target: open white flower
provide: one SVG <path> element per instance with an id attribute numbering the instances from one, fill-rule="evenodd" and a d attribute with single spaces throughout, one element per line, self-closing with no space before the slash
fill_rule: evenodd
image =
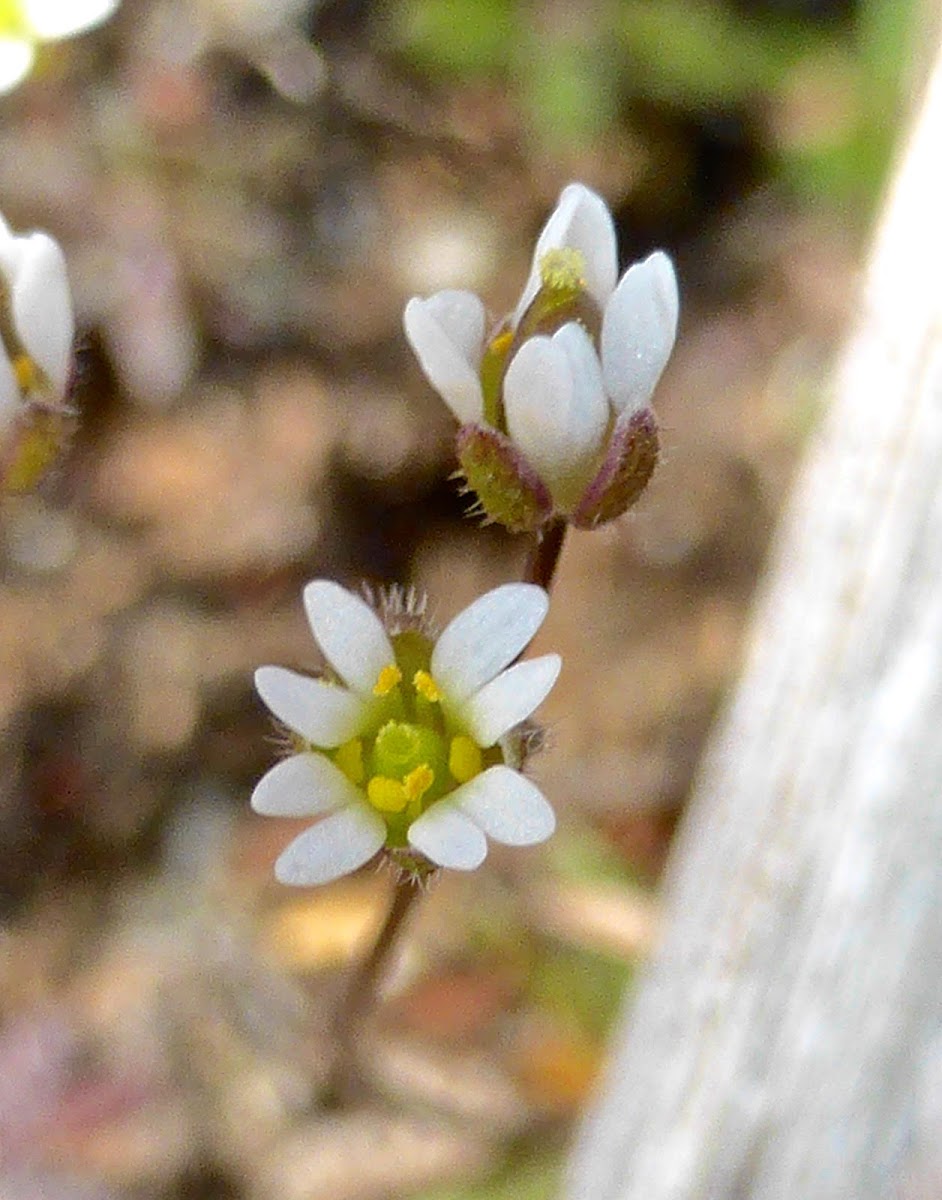
<path id="1" fill-rule="evenodd" d="M 556 827 L 553 811 L 536 786 L 520 772 L 512 731 L 530 716 L 553 686 L 560 668 L 559 656 L 552 654 L 513 664 L 541 625 L 549 606 L 545 591 L 530 584 L 506 584 L 485 594 L 455 618 L 434 643 L 405 612 L 386 627 L 366 601 L 334 583 L 318 579 L 304 589 L 304 603 L 311 629 L 331 669 L 331 677 L 317 680 L 277 666 L 264 666 L 255 673 L 256 688 L 269 710 L 296 736 L 295 753 L 277 764 L 260 780 L 251 797 L 252 808 L 265 815 L 317 818 L 315 824 L 291 842 L 275 863 L 276 878 L 289 885 L 323 884 L 356 869 L 385 848 L 396 861 L 420 873 L 424 864 L 470 871 L 486 858 L 487 838 L 510 846 L 532 845 L 547 839 Z"/>
<path id="2" fill-rule="evenodd" d="M 660 250 L 631 266 L 618 281 L 616 236 L 611 214 L 601 197 L 580 183 L 566 186 L 536 245 L 529 277 L 513 314 L 487 335 L 484 306 L 474 293 L 452 290 L 410 300 L 404 314 L 404 330 L 428 379 L 465 427 L 481 427 L 507 436 L 547 491 L 556 511 L 581 523 L 596 524 L 600 510 L 598 488 L 611 487 L 614 465 L 605 461 L 613 449 L 623 457 L 630 428 L 649 408 L 651 396 L 674 346 L 679 308 L 677 284 L 670 258 Z M 460 451 L 467 439 L 459 440 L 459 455 L 473 487 L 476 482 Z"/>

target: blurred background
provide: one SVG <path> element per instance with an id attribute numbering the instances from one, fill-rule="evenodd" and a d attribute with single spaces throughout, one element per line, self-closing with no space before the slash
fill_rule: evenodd
<path id="1" fill-rule="evenodd" d="M 398 1196 L 445 1200 L 551 1197 L 570 1131 L 604 1057 L 606 1030 L 657 933 L 657 881 L 710 723 L 735 674 L 752 591 L 802 444 L 826 401 L 827 371 L 851 312 L 868 231 L 919 76 L 926 17 L 917 0 L 149 0 L 125 0 L 115 18 L 76 39 L 40 46 L 32 76 L 0 101 L 0 208 L 14 229 L 46 228 L 65 246 L 79 318 L 77 431 L 69 451 L 37 493 L 3 500 L 0 549 L 0 1200 L 296 1200 Z M 641 505 L 613 528 L 569 537 L 540 648 L 563 652 L 563 677 L 543 711 L 550 737 L 534 771 L 560 815 L 560 833 L 539 851 L 496 850 L 472 877 L 446 876 L 424 900 L 384 1003 L 362 1034 L 371 1092 L 355 1110 L 325 1112 L 319 1100 L 344 987 L 384 913 L 390 880 L 368 873 L 326 889 L 292 892 L 273 884 L 271 863 L 298 827 L 251 816 L 247 796 L 276 753 L 271 726 L 250 685 L 257 664 L 317 667 L 298 592 L 310 577 L 418 584 L 444 622 L 483 588 L 519 576 L 524 544 L 466 519 L 453 481 L 452 420 L 411 359 L 400 328 L 406 299 L 449 285 L 475 288 L 498 316 L 516 302 L 536 235 L 564 184 L 576 178 L 603 192 L 617 217 L 623 265 L 659 245 L 675 256 L 683 300 L 678 348 L 654 401 L 663 427 L 664 459 Z"/>

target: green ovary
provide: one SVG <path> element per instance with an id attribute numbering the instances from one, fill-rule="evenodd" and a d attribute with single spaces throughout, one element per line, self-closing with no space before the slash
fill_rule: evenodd
<path id="1" fill-rule="evenodd" d="M 387 826 L 387 846 L 406 846 L 409 825 L 433 804 L 485 769 L 481 749 L 468 737 L 451 726 L 441 708 L 442 693 L 428 669 L 429 651 L 424 638 L 409 633 L 396 636 L 396 662 L 383 667 L 373 693 L 379 704 L 373 725 L 329 754 L 337 766 L 362 793 Z"/>

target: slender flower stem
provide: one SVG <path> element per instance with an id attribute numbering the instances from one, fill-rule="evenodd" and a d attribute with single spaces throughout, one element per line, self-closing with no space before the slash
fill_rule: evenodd
<path id="1" fill-rule="evenodd" d="M 536 540 L 529 555 L 522 581 L 537 584 L 549 592 L 551 588 L 563 546 L 568 525 L 564 519 L 558 517 L 546 527 L 545 531 L 536 535 Z"/>
<path id="2" fill-rule="evenodd" d="M 365 1018 L 377 1002 L 384 972 L 399 935 L 413 904 L 422 892 L 421 887 L 409 880 L 397 882 L 388 913 L 370 952 L 359 965 L 349 985 L 346 998 L 339 1011 L 335 1031 L 335 1054 L 333 1066 L 325 1091 L 325 1101 L 328 1107 L 338 1107 L 355 1099 L 362 1088 L 356 1057 L 356 1043 Z"/>

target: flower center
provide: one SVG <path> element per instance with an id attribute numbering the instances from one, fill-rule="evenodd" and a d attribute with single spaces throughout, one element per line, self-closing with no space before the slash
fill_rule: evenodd
<path id="1" fill-rule="evenodd" d="M 429 806 L 481 772 L 485 765 L 484 752 L 472 739 L 453 726 L 442 706 L 443 692 L 428 668 L 431 648 L 427 640 L 411 630 L 394 638 L 396 661 L 383 666 L 371 691 L 376 699 L 375 716 L 361 734 L 329 753 L 335 763 L 352 783 L 363 790 L 369 803 L 383 818 L 389 830 L 389 845 L 406 844 L 407 827 Z M 489 751 L 488 765 L 495 760 Z"/>

